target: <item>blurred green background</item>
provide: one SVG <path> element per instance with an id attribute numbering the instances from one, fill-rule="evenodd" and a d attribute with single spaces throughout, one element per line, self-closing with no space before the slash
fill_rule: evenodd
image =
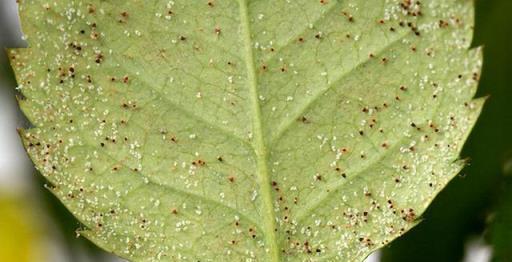
<path id="1" fill-rule="evenodd" d="M 475 36 L 472 46 L 484 46 L 484 67 L 477 96 L 489 96 L 486 106 L 461 155 L 470 159 L 469 164 L 436 199 L 423 218 L 423 222 L 404 236 L 371 257 L 368 261 L 479 261 L 512 261 L 512 63 L 512 0 L 477 0 Z M 81 226 L 44 187 L 44 181 L 34 172 L 19 143 L 16 134 L 16 127 L 29 127 L 16 107 L 15 96 L 15 83 L 4 54 L 0 53 L 0 261 L 114 261 L 118 260 L 83 240 L 75 237 L 75 230 Z M 0 47 L 24 47 L 16 18 L 15 0 L 0 0 Z"/>

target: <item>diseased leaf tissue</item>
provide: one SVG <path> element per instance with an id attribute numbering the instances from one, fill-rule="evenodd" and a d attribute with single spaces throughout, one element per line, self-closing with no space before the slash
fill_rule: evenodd
<path id="1" fill-rule="evenodd" d="M 482 107 L 483 100 L 473 100 L 481 65 L 481 50 L 469 50 L 472 35 L 473 7 L 471 0 L 271 0 L 109 0 L 22 0 L 20 8 L 22 23 L 30 48 L 8 50 L 23 96 L 19 104 L 35 127 L 20 132 L 27 150 L 39 171 L 48 179 L 49 187 L 84 225 L 79 233 L 105 249 L 134 261 L 359 261 L 411 228 L 437 193 L 458 173 L 464 163 L 458 160 L 459 152 Z"/>

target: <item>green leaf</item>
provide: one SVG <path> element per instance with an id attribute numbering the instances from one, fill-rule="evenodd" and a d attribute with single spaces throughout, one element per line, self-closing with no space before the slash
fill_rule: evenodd
<path id="1" fill-rule="evenodd" d="M 9 55 L 25 98 L 19 105 L 35 126 L 21 134 L 28 151 L 36 166 L 49 182 L 49 187 L 85 226 L 80 233 L 105 249 L 132 260 L 229 260 L 280 261 L 327 260 L 358 261 L 410 229 L 434 197 L 463 166 L 465 162 L 457 160 L 461 148 L 480 111 L 483 100 L 473 100 L 481 65 L 480 50 L 468 50 L 472 35 L 473 9 L 471 1 L 369 1 L 365 0 L 341 1 L 213 1 L 60 1 L 24 0 L 20 9 L 23 27 L 31 48 L 10 50 Z"/>
<path id="2" fill-rule="evenodd" d="M 381 260 L 394 262 L 409 261 L 413 255 L 416 262 L 425 261 L 459 261 L 463 260 L 466 241 L 490 231 L 486 227 L 489 221 L 488 217 L 498 203 L 503 206 L 507 205 L 503 198 L 508 198 L 502 191 L 504 163 L 509 157 L 512 146 L 512 140 L 509 136 L 512 132 L 512 110 L 507 110 L 512 97 L 512 90 L 510 86 L 510 77 L 512 70 L 508 65 L 512 58 L 512 52 L 508 46 L 512 46 L 512 27 L 501 26 L 512 23 L 512 18 L 507 10 L 512 10 L 512 1 L 506 0 L 495 0 L 491 1 L 479 0 L 476 4 L 476 24 L 473 45 L 480 45 L 485 46 L 482 76 L 476 96 L 489 96 L 483 111 L 480 116 L 477 124 L 467 141 L 461 156 L 471 157 L 471 162 L 462 172 L 465 176 L 454 179 L 435 200 L 424 215 L 424 222 L 393 243 L 389 248 L 384 249 Z M 503 241 L 504 247 L 512 243 Z M 502 251 L 493 251 L 494 255 Z M 502 235 L 509 234 L 504 230 Z"/>

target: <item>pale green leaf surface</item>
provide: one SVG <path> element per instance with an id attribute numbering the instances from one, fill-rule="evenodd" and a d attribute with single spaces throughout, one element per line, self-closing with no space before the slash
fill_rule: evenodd
<path id="1" fill-rule="evenodd" d="M 414 1 L 382 0 L 309 1 L 223 0 L 210 1 L 74 0 L 59 1 L 23 0 L 20 8 L 22 23 L 30 48 L 9 50 L 9 54 L 24 99 L 20 101 L 21 108 L 35 126 L 21 134 L 28 151 L 37 168 L 48 179 L 51 189 L 85 226 L 81 233 L 103 248 L 130 260 L 205 261 L 358 261 L 411 228 L 434 197 L 465 164 L 457 159 L 461 148 L 480 111 L 483 100 L 473 100 L 481 65 L 481 50 L 468 50 L 472 35 L 473 9 L 471 1 L 451 0 Z"/>

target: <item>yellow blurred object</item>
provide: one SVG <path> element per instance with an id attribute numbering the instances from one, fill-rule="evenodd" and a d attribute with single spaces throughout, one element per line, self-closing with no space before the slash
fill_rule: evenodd
<path id="1" fill-rule="evenodd" d="M 41 231 L 39 226 L 40 222 L 35 217 L 30 201 L 10 196 L 0 195 L 0 261 L 11 262 L 9 261 L 18 262 L 45 261 L 41 242 L 42 236 Z"/>

